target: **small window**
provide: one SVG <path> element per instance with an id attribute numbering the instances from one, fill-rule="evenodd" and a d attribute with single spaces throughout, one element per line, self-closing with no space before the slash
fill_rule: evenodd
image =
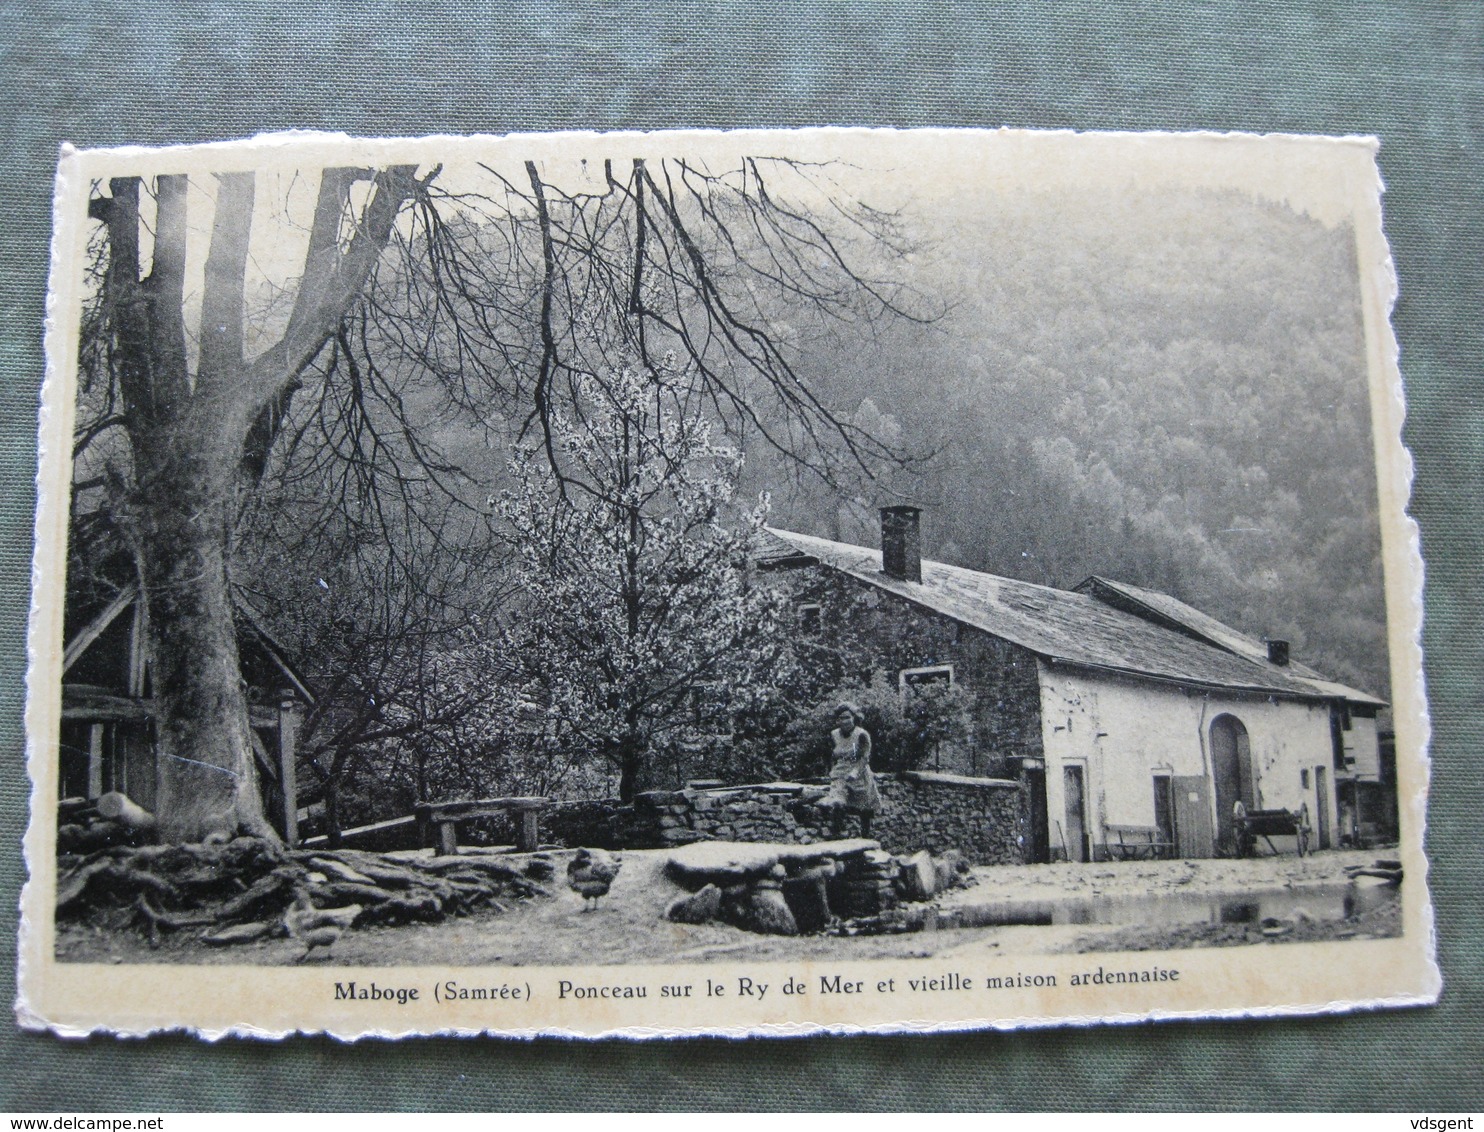
<path id="1" fill-rule="evenodd" d="M 798 606 L 798 619 L 801 632 L 809 634 L 814 634 L 820 631 L 822 619 L 822 607 L 816 603 L 805 603 Z"/>
<path id="2" fill-rule="evenodd" d="M 934 665 L 901 670 L 899 677 L 900 688 L 904 692 L 920 689 L 933 684 L 946 684 L 950 686 L 954 683 L 953 667 L 949 665 Z"/>

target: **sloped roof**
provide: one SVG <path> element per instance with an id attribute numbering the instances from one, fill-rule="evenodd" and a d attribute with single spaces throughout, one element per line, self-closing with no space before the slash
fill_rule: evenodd
<path id="1" fill-rule="evenodd" d="M 1167 594 L 1093 575 L 1074 589 L 1108 600 L 1105 594 L 1111 594 L 1152 613 L 1155 619 L 1171 623 L 1180 630 L 1268 667 L 1266 643 L 1242 633 Z M 1285 670 L 1290 676 L 1311 686 L 1325 696 L 1339 696 L 1358 702 L 1385 705 L 1383 701 L 1331 680 L 1320 672 L 1294 659 Z"/>
<path id="2" fill-rule="evenodd" d="M 1048 660 L 1202 686 L 1306 698 L 1338 698 L 1382 707 L 1384 700 L 1326 679 L 1303 666 L 1280 666 L 1268 662 L 1264 645 L 1165 595 L 1128 586 L 1125 594 L 1158 615 L 1157 619 L 1117 607 L 1088 593 L 1069 591 L 970 570 L 923 559 L 921 583 L 900 581 L 882 573 L 881 551 L 768 527 L 771 538 L 759 548 L 759 565 L 773 568 L 814 560 L 946 616 L 1026 648 Z"/>
<path id="3" fill-rule="evenodd" d="M 261 624 L 246 604 L 234 597 L 233 602 L 235 628 L 238 632 L 239 648 L 246 644 L 255 644 L 272 664 L 291 682 L 304 700 L 311 704 L 317 701 L 307 679 L 292 661 L 287 651 Z M 138 584 L 130 583 L 122 588 L 100 612 L 65 644 L 63 668 L 64 678 L 74 664 L 124 612 L 132 608 L 139 595 Z"/>

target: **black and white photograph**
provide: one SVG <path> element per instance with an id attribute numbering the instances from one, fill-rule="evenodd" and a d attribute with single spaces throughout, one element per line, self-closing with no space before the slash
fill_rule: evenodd
<path id="1" fill-rule="evenodd" d="M 1226 135 L 813 130 L 372 140 L 298 134 L 195 147 L 64 152 L 58 174 L 27 710 L 33 801 L 21 946 L 22 1024 L 64 1032 L 750 1034 L 1039 1025 L 1088 1020 L 1318 1012 L 1435 1001 L 1438 990 L 1422 842 L 1427 769 L 1419 639 L 1421 581 L 1390 311 L 1394 290 L 1371 139 Z"/>

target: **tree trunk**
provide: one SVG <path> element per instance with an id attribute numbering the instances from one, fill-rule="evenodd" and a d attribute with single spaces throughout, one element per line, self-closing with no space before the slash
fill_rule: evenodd
<path id="1" fill-rule="evenodd" d="M 245 458 L 264 459 L 272 436 L 248 444 L 250 430 L 265 408 L 278 403 L 337 327 L 389 238 L 398 211 L 413 189 L 414 166 L 400 166 L 377 173 L 354 169 L 325 170 L 297 296 L 283 338 L 249 362 L 244 353 L 244 290 L 256 196 L 253 173 L 220 173 L 204 274 L 196 367 L 191 371 L 184 301 L 190 232 L 187 216 L 188 178 L 180 174 L 156 177 L 151 273 L 142 280 L 140 179 L 112 178 L 109 197 L 93 201 L 89 213 L 107 225 L 110 245 L 107 276 L 118 381 L 133 461 L 133 481 L 119 518 L 131 541 L 146 609 L 157 726 L 157 810 L 161 838 L 182 843 L 241 831 L 276 839 L 259 792 L 228 574 L 238 470 Z M 369 176 L 376 185 L 347 248 L 339 237 L 350 186 Z"/>
<path id="2" fill-rule="evenodd" d="M 618 761 L 620 768 L 619 801 L 630 804 L 639 793 L 651 787 L 648 774 L 647 745 L 641 736 L 631 733 L 619 740 Z"/>
<path id="3" fill-rule="evenodd" d="M 339 777 L 337 773 L 324 782 L 324 797 L 327 846 L 332 849 L 339 849 L 342 845 L 342 834 L 338 795 Z"/>
<path id="4" fill-rule="evenodd" d="M 234 464 L 230 458 L 213 460 L 209 454 L 218 446 L 197 442 L 152 445 L 155 467 L 138 469 L 138 504 L 132 510 L 137 533 L 136 555 L 147 608 L 157 727 L 157 808 L 162 839 L 175 842 L 199 841 L 212 834 L 231 836 L 241 831 L 269 837 L 276 836 L 264 815 L 253 754 L 227 572 L 229 486 L 225 481 Z"/>

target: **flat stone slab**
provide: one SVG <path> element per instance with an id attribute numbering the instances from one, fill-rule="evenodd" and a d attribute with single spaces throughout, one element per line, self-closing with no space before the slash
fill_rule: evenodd
<path id="1" fill-rule="evenodd" d="M 844 858 L 880 849 L 880 842 L 871 839 L 854 838 L 806 844 L 755 842 L 701 841 L 675 849 L 668 854 L 665 869 L 671 877 L 687 887 L 699 887 L 713 882 L 723 887 L 768 874 L 777 865 L 807 865 L 825 858 Z"/>
<path id="2" fill-rule="evenodd" d="M 947 785 L 991 789 L 1019 789 L 1021 784 L 1017 780 L 969 776 L 943 772 L 921 771 L 908 771 L 901 776 L 909 781 L 925 784 Z"/>

